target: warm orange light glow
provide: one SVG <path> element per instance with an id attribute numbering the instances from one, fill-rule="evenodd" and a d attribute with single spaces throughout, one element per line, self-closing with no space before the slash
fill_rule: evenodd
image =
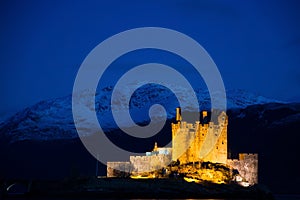
<path id="1" fill-rule="evenodd" d="M 188 182 L 191 182 L 200 183 L 200 180 L 192 178 L 184 177 L 184 180 Z"/>
<path id="2" fill-rule="evenodd" d="M 247 182 L 239 182 L 240 185 L 244 187 L 249 187 L 251 185 Z"/>
<path id="3" fill-rule="evenodd" d="M 135 179 L 151 179 L 155 178 L 155 177 L 154 173 L 153 175 L 145 176 L 144 176 L 139 175 L 133 176 L 134 175 L 130 176 L 130 178 Z"/>
<path id="4" fill-rule="evenodd" d="M 194 178 L 184 177 L 184 180 L 188 182 L 191 182 L 200 183 L 203 181 Z M 213 180 L 209 180 L 212 182 L 218 184 L 222 184 L 226 183 L 223 181 L 212 179 Z"/>

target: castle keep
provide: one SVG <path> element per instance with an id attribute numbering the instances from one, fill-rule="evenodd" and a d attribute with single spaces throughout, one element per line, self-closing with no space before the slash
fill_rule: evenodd
<path id="1" fill-rule="evenodd" d="M 217 163 L 226 163 L 227 159 L 227 128 L 228 120 L 227 116 L 225 112 L 220 113 L 218 117 L 218 121 L 216 124 L 211 121 L 205 124 L 204 122 L 207 117 L 207 111 L 202 111 L 202 123 L 199 121 L 197 121 L 193 124 L 182 121 L 180 113 L 180 108 L 177 108 L 176 113 L 176 119 L 177 123 L 172 123 L 172 139 L 173 151 L 172 160 L 178 160 L 182 164 L 200 161 L 207 161 Z"/>
<path id="2" fill-rule="evenodd" d="M 147 152 L 145 156 L 130 156 L 129 162 L 107 162 L 107 177 L 112 177 L 128 175 L 140 175 L 146 172 L 157 171 L 163 169 L 172 162 L 180 163 L 180 165 L 208 162 L 222 164 L 230 168 L 239 172 L 239 176 L 235 177 L 238 181 L 243 182 L 245 186 L 256 184 L 258 181 L 258 155 L 254 154 L 240 153 L 238 159 L 228 159 L 227 150 L 227 132 L 228 118 L 225 112 L 218 113 L 217 119 L 208 121 L 208 115 L 207 111 L 202 111 L 200 121 L 197 121 L 193 124 L 182 120 L 180 108 L 176 108 L 176 123 L 172 123 L 172 148 L 163 148 L 157 147 L 157 143 L 155 143 L 153 151 Z"/>

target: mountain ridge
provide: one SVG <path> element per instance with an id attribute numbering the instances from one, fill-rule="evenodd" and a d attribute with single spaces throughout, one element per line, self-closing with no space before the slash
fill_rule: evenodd
<path id="1" fill-rule="evenodd" d="M 72 113 L 72 95 L 67 95 L 67 96 L 41 101 L 34 105 L 26 108 L 23 110 L 17 113 L 0 124 L 0 135 L 5 135 L 11 137 L 12 141 L 34 139 L 34 140 L 69 139 L 77 138 L 78 136 L 74 125 Z M 163 86 L 157 85 L 147 85 L 137 90 L 133 94 L 129 105 L 133 119 L 138 123 L 142 123 L 148 120 L 148 110 L 151 105 L 158 103 L 167 108 L 167 118 L 170 119 L 175 116 L 175 109 L 178 105 L 176 98 L 173 93 Z M 116 124 L 112 123 L 114 119 L 111 114 L 110 102 L 110 98 L 113 88 L 111 85 L 103 88 L 95 94 L 95 105 L 98 119 L 102 127 L 105 131 L 110 131 L 116 129 Z M 241 90 L 229 90 L 227 93 L 227 104 L 229 109 L 244 108 L 250 105 L 257 104 L 261 104 L 273 102 L 281 102 L 276 100 L 266 98 L 261 96 L 257 96 L 251 93 Z M 201 110 L 209 110 L 210 104 L 209 91 L 197 89 L 196 92 Z M 121 102 L 112 102 L 117 106 L 117 110 L 122 112 L 126 109 L 126 105 Z M 82 119 L 82 124 L 80 126 L 89 127 L 88 119 Z M 185 94 L 184 88 L 179 88 L 178 92 L 183 95 Z M 191 107 L 188 97 L 185 99 L 186 105 Z M 120 98 L 126 90 L 124 91 L 119 91 Z M 87 96 L 83 96 L 80 98 L 84 98 Z"/>

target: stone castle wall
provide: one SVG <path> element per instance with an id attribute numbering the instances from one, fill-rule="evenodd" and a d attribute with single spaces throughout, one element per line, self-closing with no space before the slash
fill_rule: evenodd
<path id="1" fill-rule="evenodd" d="M 136 174 L 137 174 L 145 172 L 150 172 L 161 169 L 171 163 L 171 154 L 166 155 L 162 154 L 157 154 L 159 155 L 143 156 L 130 156 L 130 162 L 132 165 L 132 172 Z"/>
<path id="2" fill-rule="evenodd" d="M 240 153 L 239 155 L 239 159 L 229 159 L 227 160 L 227 164 L 233 168 L 238 170 L 240 175 L 251 185 L 259 183 L 258 182 L 258 154 L 254 154 Z"/>
<path id="3" fill-rule="evenodd" d="M 107 162 L 107 177 L 126 177 L 130 175 L 132 171 L 132 166 L 130 162 Z"/>

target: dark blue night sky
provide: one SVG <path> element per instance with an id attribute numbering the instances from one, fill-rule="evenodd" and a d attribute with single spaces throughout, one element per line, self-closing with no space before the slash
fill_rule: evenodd
<path id="1" fill-rule="evenodd" d="M 1 1 L 0 10 L 0 21 L 1 25 L 0 38 L 0 92 L 1 96 L 0 117 L 6 116 L 42 100 L 71 94 L 75 77 L 81 63 L 91 50 L 102 41 L 115 34 L 128 29 L 149 26 L 163 27 L 173 29 L 186 34 L 198 41 L 209 53 L 217 65 L 220 71 L 227 89 L 232 88 L 244 89 L 264 96 L 286 101 L 300 101 L 300 55 L 300 1 L 219 1 L 215 0 L 207 1 L 176 0 L 170 1 L 31 1 L 22 1 Z"/>

